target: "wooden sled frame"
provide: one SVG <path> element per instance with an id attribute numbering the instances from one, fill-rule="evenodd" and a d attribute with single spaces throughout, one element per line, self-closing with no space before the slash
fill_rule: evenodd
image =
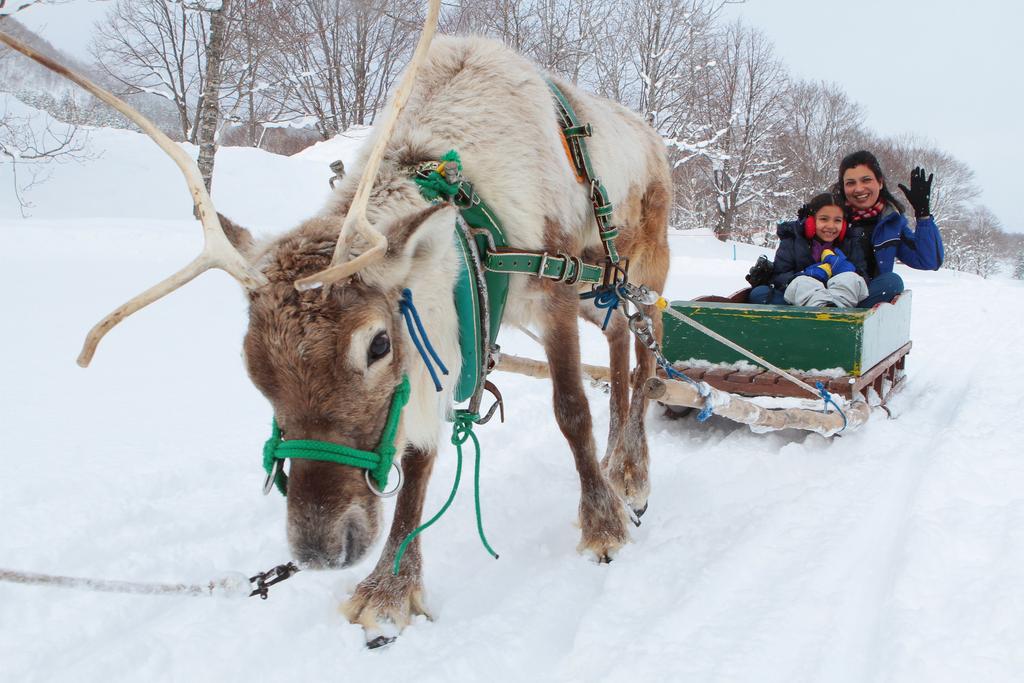
<path id="1" fill-rule="evenodd" d="M 663 371 L 648 380 L 644 387 L 645 397 L 661 402 L 674 415 L 711 406 L 712 413 L 750 426 L 753 431 L 771 431 L 790 428 L 812 431 L 827 436 L 856 429 L 868 420 L 873 407 L 879 407 L 892 417 L 886 402 L 904 384 L 906 358 L 913 344 L 907 340 L 864 372 L 854 371 L 839 377 L 790 370 L 796 377 L 812 387 L 820 381 L 832 396 L 841 398 L 841 413 L 834 408 L 825 411 L 823 400 L 771 371 L 759 369 L 741 369 L 725 364 L 690 365 L 677 361 L 673 366 L 695 382 L 691 383 L 666 377 Z M 503 354 L 496 369 L 547 379 L 550 375 L 546 362 Z M 583 373 L 594 381 L 608 382 L 609 370 L 602 366 L 583 365 Z M 731 298 L 720 303 L 737 303 Z"/>

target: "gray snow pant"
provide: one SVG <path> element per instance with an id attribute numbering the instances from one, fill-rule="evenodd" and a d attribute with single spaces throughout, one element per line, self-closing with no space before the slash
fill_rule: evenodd
<path id="1" fill-rule="evenodd" d="M 837 275 L 828 280 L 827 286 L 816 278 L 801 275 L 792 280 L 786 289 L 784 296 L 787 303 L 799 306 L 821 307 L 830 304 L 840 307 L 855 307 L 859 301 L 867 297 L 868 293 L 868 287 L 864 279 L 855 272 L 845 272 Z"/>

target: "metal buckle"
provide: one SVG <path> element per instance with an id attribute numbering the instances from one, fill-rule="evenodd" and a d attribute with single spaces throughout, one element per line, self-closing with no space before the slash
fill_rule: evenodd
<path id="1" fill-rule="evenodd" d="M 467 181 L 462 179 L 459 184 L 457 193 L 453 197 L 453 202 L 458 206 L 466 208 L 472 207 L 480 204 L 481 200 L 479 196 L 475 193 L 473 185 Z"/>
<path id="2" fill-rule="evenodd" d="M 571 258 L 568 254 L 561 252 L 556 252 L 556 258 L 562 258 L 565 263 L 565 268 L 560 276 L 553 278 L 554 282 L 561 283 L 565 281 L 570 271 L 571 262 Z"/>
<path id="3" fill-rule="evenodd" d="M 569 260 L 576 265 L 575 275 L 570 280 L 567 275 L 563 282 L 568 285 L 573 285 L 577 283 L 582 276 L 583 264 L 581 257 L 569 256 Z M 566 273 L 568 273 L 570 269 L 568 263 L 567 266 Z"/>
<path id="4" fill-rule="evenodd" d="M 392 466 L 398 473 L 397 485 L 390 491 L 381 491 L 375 487 L 371 478 L 369 469 L 364 470 L 364 477 L 371 493 L 380 498 L 391 498 L 398 494 L 402 488 L 404 483 L 404 474 L 402 469 L 397 461 L 393 461 Z"/>
<path id="5" fill-rule="evenodd" d="M 281 471 L 283 467 L 283 460 L 275 458 L 270 472 L 267 476 L 263 485 L 263 494 L 268 495 L 273 488 L 276 481 L 276 477 Z"/>
<path id="6" fill-rule="evenodd" d="M 539 277 L 544 277 L 544 273 L 547 263 L 549 259 L 549 252 L 544 252 L 541 258 L 540 266 L 536 275 Z"/>

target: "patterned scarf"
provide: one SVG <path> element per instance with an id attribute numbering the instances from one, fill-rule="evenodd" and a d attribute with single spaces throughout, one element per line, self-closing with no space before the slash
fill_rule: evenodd
<path id="1" fill-rule="evenodd" d="M 861 210 L 850 206 L 851 216 L 853 222 L 858 222 L 877 217 L 885 209 L 885 202 L 880 198 L 878 202 L 873 206 L 867 209 Z"/>

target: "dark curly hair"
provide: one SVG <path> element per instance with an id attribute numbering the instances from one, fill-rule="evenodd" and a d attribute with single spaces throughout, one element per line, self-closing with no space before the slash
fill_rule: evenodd
<path id="1" fill-rule="evenodd" d="M 839 167 L 838 180 L 832 191 L 838 196 L 845 199 L 845 192 L 843 183 L 845 171 L 860 165 L 867 166 L 882 185 L 880 193 L 880 197 L 887 203 L 891 205 L 901 213 L 905 212 L 902 204 L 889 190 L 885 182 L 885 176 L 875 155 L 867 150 L 861 150 L 843 157 Z"/>

